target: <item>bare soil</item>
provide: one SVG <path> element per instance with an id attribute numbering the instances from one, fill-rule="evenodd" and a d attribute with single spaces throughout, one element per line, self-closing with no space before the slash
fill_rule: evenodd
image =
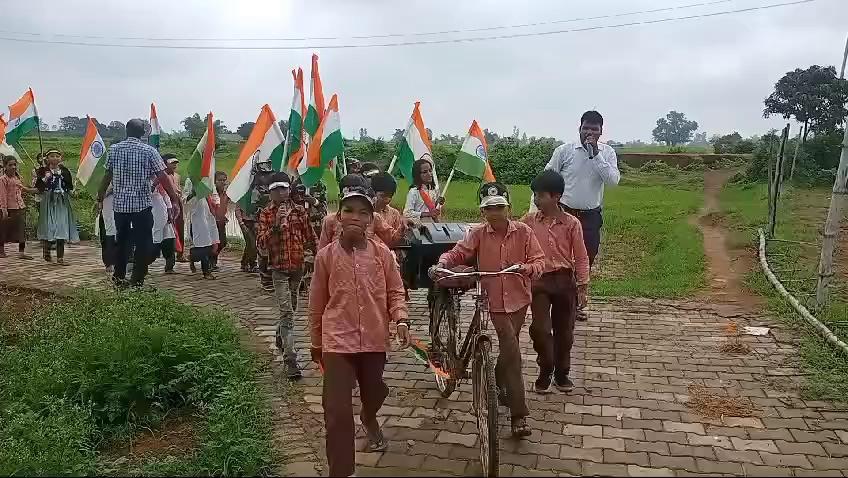
<path id="1" fill-rule="evenodd" d="M 173 456 L 177 457 L 189 455 L 198 448 L 198 441 L 196 431 L 199 419 L 189 413 L 182 413 L 179 415 L 167 418 L 155 429 L 145 429 L 132 438 L 128 442 L 112 443 L 108 449 L 104 451 L 104 457 L 110 461 L 122 460 L 126 464 L 140 464 L 152 458 L 162 458 L 168 456 Z"/>
<path id="2" fill-rule="evenodd" d="M 731 170 L 706 170 L 704 178 L 704 204 L 698 216 L 691 219 L 690 223 L 696 225 L 702 231 L 709 283 L 706 289 L 699 294 L 698 298 L 704 300 L 734 303 L 753 311 L 762 304 L 762 299 L 744 289 L 743 280 L 744 276 L 754 264 L 754 257 L 746 250 L 730 252 L 727 247 L 728 230 L 723 224 L 719 203 L 719 195 L 725 184 L 736 172 Z"/>

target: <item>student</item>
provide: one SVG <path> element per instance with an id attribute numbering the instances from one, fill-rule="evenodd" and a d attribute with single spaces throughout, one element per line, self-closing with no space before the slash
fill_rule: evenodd
<path id="1" fill-rule="evenodd" d="M 397 184 L 393 176 L 387 173 L 375 173 L 371 178 L 371 187 L 375 194 L 375 198 L 374 202 L 375 210 L 392 230 L 391 242 L 386 244 L 390 247 L 396 246 L 402 240 L 407 228 L 411 221 L 403 216 L 401 212 L 391 206 L 391 202 L 397 190 Z"/>
<path id="2" fill-rule="evenodd" d="M 107 273 L 113 273 L 117 258 L 118 251 L 116 239 L 116 228 L 113 205 L 114 197 L 113 186 L 110 184 L 105 193 L 100 214 L 98 214 L 98 228 L 97 235 L 99 236 L 101 247 L 101 258 Z"/>
<path id="3" fill-rule="evenodd" d="M 370 221 L 367 227 L 366 234 L 369 238 L 376 237 L 387 245 L 392 244 L 395 239 L 395 232 L 386 222 L 380 213 L 375 213 L 372 221 Z M 337 215 L 327 215 L 324 219 L 321 228 L 321 234 L 318 243 L 317 250 L 321 249 L 340 237 L 342 229 Z M 340 184 L 340 192 L 347 188 L 353 187 L 370 190 L 369 182 L 360 174 L 348 174 L 341 179 Z"/>
<path id="4" fill-rule="evenodd" d="M 269 187 L 271 201 L 261 212 L 257 225 L 257 248 L 267 252 L 269 270 L 272 272 L 274 290 L 278 301 L 280 316 L 276 331 L 276 345 L 283 357 L 287 376 L 290 380 L 296 380 L 302 377 L 297 361 L 293 332 L 293 325 L 294 312 L 297 307 L 299 287 L 303 276 L 305 252 L 307 246 L 314 247 L 315 237 L 306 211 L 303 206 L 291 200 L 291 180 L 286 173 L 280 172 L 275 174 Z"/>
<path id="5" fill-rule="evenodd" d="M 177 169 L 179 164 L 179 160 L 175 154 L 171 153 L 166 153 L 161 156 L 166 165 L 166 173 L 171 181 L 173 188 L 178 196 L 182 197 L 181 187 L 182 181 Z M 181 245 L 185 243 L 185 235 L 184 228 L 185 224 L 184 217 L 184 206 L 181 202 L 179 211 L 175 216 L 173 222 L 175 230 L 175 236 L 179 238 L 178 243 Z M 176 261 L 180 262 L 185 262 L 184 251 L 182 247 L 177 253 Z"/>
<path id="6" fill-rule="evenodd" d="M 487 294 L 491 319 L 498 337 L 499 353 L 496 368 L 499 396 L 511 409 L 511 433 L 517 437 L 529 436 L 531 431 L 525 420 L 528 413 L 522 376 L 519 337 L 531 299 L 530 279 L 539 279 L 545 264 L 545 255 L 531 229 L 524 223 L 510 220 L 510 207 L 508 191 L 501 183 L 491 182 L 483 185 L 479 191 L 480 207 L 485 223 L 473 227 L 453 249 L 441 255 L 439 261 L 430 271 L 431 277 L 436 278 L 436 269 L 457 267 L 475 260 L 479 271 L 499 271 L 511 265 L 520 265 L 520 273 L 523 277 L 508 275 L 483 280 L 482 285 Z"/>
<path id="7" fill-rule="evenodd" d="M 324 367 L 322 404 L 323 403 L 326 434 L 326 448 L 330 476 L 351 476 L 355 471 L 355 431 L 352 401 L 352 389 L 358 384 L 362 404 L 360 416 L 367 438 L 367 451 L 384 451 L 387 446 L 376 416 L 388 393 L 383 374 L 388 347 L 390 322 L 397 323 L 397 339 L 402 348 L 409 344 L 408 312 L 401 278 L 391 251 L 381 242 L 367 237 L 366 231 L 373 218 L 373 206 L 366 188 L 352 187 L 343 191 L 337 216 L 342 225 L 342 235 L 318 252 L 309 300 L 309 314 L 313 361 Z"/>
<path id="8" fill-rule="evenodd" d="M 379 167 L 376 163 L 369 162 L 362 163 L 360 172 L 359 172 L 362 176 L 370 181 L 373 177 L 373 176 L 381 172 L 380 171 Z"/>
<path id="9" fill-rule="evenodd" d="M 419 159 L 413 163 L 412 174 L 413 178 L 413 182 L 408 192 L 404 209 L 404 216 L 419 221 L 424 218 L 437 223 L 441 213 L 441 209 L 444 199 L 439 197 L 439 192 L 435 186 L 433 165 L 429 160 L 423 159 Z"/>
<path id="10" fill-rule="evenodd" d="M 219 271 L 218 260 L 223 250 L 228 245 L 226 230 L 226 225 L 228 221 L 227 215 L 229 207 L 229 199 L 226 194 L 226 190 L 228 185 L 228 178 L 226 173 L 222 171 L 216 171 L 214 178 L 215 186 L 217 194 L 216 208 L 214 212 L 219 240 L 220 241 L 216 253 L 212 259 L 212 267 L 213 271 Z"/>
<path id="11" fill-rule="evenodd" d="M 589 274 L 589 259 L 583 239 L 581 224 L 577 218 L 566 212 L 560 202 L 565 186 L 562 176 L 554 170 L 545 170 L 530 183 L 537 211 L 526 214 L 521 220 L 532 229 L 545 253 L 545 267 L 541 278 L 532 284 L 532 320 L 530 331 L 539 367 L 539 375 L 534 386 L 536 393 L 549 393 L 553 376 L 553 384 L 558 390 L 567 392 L 573 390 L 573 384 L 569 378 L 570 360 L 577 309 L 586 303 Z"/>
<path id="12" fill-rule="evenodd" d="M 38 238 L 42 243 L 44 261 L 52 262 L 50 247 L 51 243 L 55 241 L 57 261 L 59 265 L 67 265 L 64 261 L 64 247 L 66 242 L 78 242 L 79 238 L 76 219 L 70 203 L 70 194 L 74 186 L 70 171 L 62 165 L 62 153 L 56 149 L 49 149 L 46 154 L 46 165 L 37 169 L 36 187 L 42 194 L 37 232 Z"/>
<path id="13" fill-rule="evenodd" d="M 18 243 L 18 258 L 28 260 L 33 258 L 25 253 L 26 240 L 25 233 L 26 208 L 22 192 L 35 193 L 37 189 L 24 186 L 18 171 L 17 159 L 12 155 L 5 156 L 0 153 L 0 164 L 4 168 L 0 176 L 0 258 L 6 258 L 5 242 Z"/>
<path id="14" fill-rule="evenodd" d="M 211 195 L 204 198 L 195 197 L 191 178 L 187 178 L 183 188 L 184 202 L 189 212 L 189 228 L 191 239 L 190 257 L 189 258 L 191 271 L 196 272 L 195 262 L 200 261 L 204 279 L 211 280 L 215 279 L 211 267 L 211 259 L 214 254 L 214 248 L 219 243 L 218 232 L 213 213 L 214 203 Z"/>
<path id="15" fill-rule="evenodd" d="M 165 260 L 165 274 L 173 274 L 176 260 L 176 231 L 173 222 L 173 214 L 174 210 L 169 197 L 165 191 L 158 178 L 154 179 L 153 192 L 151 199 L 153 220 L 153 229 L 152 231 L 153 247 L 150 259 L 150 265 L 161 255 Z"/>

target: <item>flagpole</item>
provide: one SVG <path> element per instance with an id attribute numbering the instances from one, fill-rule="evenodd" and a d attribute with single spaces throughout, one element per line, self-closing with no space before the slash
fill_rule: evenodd
<path id="1" fill-rule="evenodd" d="M 444 186 L 444 189 L 440 191 L 439 198 L 444 198 L 445 196 L 452 179 L 454 175 L 455 169 L 451 169 L 450 173 L 446 182 Z"/>
<path id="2" fill-rule="evenodd" d="M 387 170 L 387 171 L 388 174 L 392 174 L 393 169 L 397 159 L 397 155 L 394 155 Z"/>
<path id="3" fill-rule="evenodd" d="M 37 107 L 34 98 L 34 94 L 31 88 L 29 88 L 30 93 L 33 99 L 33 108 L 36 114 L 37 122 L 37 129 L 39 141 L 40 151 L 43 158 L 44 153 L 43 148 L 43 143 L 41 131 L 40 126 L 41 120 L 39 114 L 38 116 Z"/>
<path id="4" fill-rule="evenodd" d="M 39 167 L 38 166 L 28 153 L 21 142 L 18 142 L 18 146 L 25 154 L 28 160 L 32 163 L 35 168 Z"/>

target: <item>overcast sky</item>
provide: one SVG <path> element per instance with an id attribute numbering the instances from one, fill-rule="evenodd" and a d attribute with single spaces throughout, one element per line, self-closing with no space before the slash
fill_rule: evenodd
<path id="1" fill-rule="evenodd" d="M 338 92 L 342 125 L 346 136 L 354 136 L 362 126 L 374 137 L 387 136 L 405 125 L 415 100 L 421 100 L 424 123 L 436 133 L 463 134 L 473 118 L 485 128 L 509 134 L 514 124 L 529 135 L 573 139 L 581 112 L 597 108 L 606 117 L 605 138 L 614 140 L 649 139 L 657 118 L 672 109 L 684 112 L 710 134 L 738 131 L 748 136 L 782 124 L 780 118 L 762 119 L 763 100 L 786 71 L 815 64 L 839 66 L 848 28 L 848 0 L 819 0 L 805 4 L 746 13 L 610 29 L 474 42 L 375 48 L 321 49 L 320 45 L 359 44 L 484 36 L 571 29 L 716 12 L 791 1 L 787 0 L 736 0 L 695 8 L 596 20 L 454 34 L 368 39 L 233 42 L 147 41 L 72 38 L 55 35 L 93 35 L 106 37 L 219 38 L 342 37 L 470 29 L 608 15 L 696 3 L 700 0 L 604 0 L 577 2 L 557 0 L 298 1 L 272 0 L 147 0 L 135 2 L 64 0 L 0 0 L 2 38 L 173 45 L 317 46 L 306 50 L 214 51 L 114 48 L 0 41 L 3 74 L 0 83 L 0 104 L 9 105 L 29 86 L 33 86 L 41 116 L 52 125 L 63 115 L 96 116 L 101 122 L 147 116 L 149 101 L 155 101 L 164 130 L 181 129 L 179 121 L 190 113 L 212 111 L 233 130 L 243 121 L 254 121 L 262 104 L 269 103 L 278 118 L 287 118 L 291 100 L 291 68 L 301 65 L 308 79 L 311 52 L 319 54 L 325 96 Z"/>

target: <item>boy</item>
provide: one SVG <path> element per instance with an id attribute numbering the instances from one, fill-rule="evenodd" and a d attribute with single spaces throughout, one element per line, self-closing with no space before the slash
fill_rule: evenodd
<path id="1" fill-rule="evenodd" d="M 218 262 L 221 253 L 228 244 L 226 230 L 226 225 L 228 221 L 227 215 L 229 206 L 229 199 L 226 194 L 226 190 L 228 185 L 228 178 L 226 173 L 222 171 L 216 171 L 214 178 L 215 186 L 218 197 L 218 203 L 214 212 L 219 239 L 219 245 L 217 250 L 212 259 L 212 271 L 219 271 Z"/>
<path id="2" fill-rule="evenodd" d="M 387 245 L 391 245 L 395 239 L 395 232 L 386 222 L 380 213 L 375 213 L 373 218 L 367 226 L 366 235 L 370 238 L 375 236 Z M 340 237 L 342 229 L 337 215 L 327 215 L 324 219 L 321 228 L 321 233 L 317 247 L 318 251 Z M 359 174 L 349 174 L 340 179 L 340 192 L 348 188 L 356 187 L 366 190 L 370 189 L 368 180 Z"/>
<path id="3" fill-rule="evenodd" d="M 371 185 L 372 189 L 375 193 L 374 208 L 376 213 L 380 215 L 392 231 L 391 236 L 391 241 L 386 244 L 390 247 L 394 247 L 402 240 L 408 226 L 412 221 L 404 217 L 402 213 L 390 205 L 397 189 L 397 184 L 393 176 L 387 173 L 375 173 L 371 178 Z"/>
<path id="4" fill-rule="evenodd" d="M 545 253 L 545 267 L 541 278 L 532 284 L 532 319 L 530 334 L 537 357 L 539 375 L 534 386 L 536 393 L 549 393 L 553 375 L 553 383 L 558 390 L 568 392 L 574 388 L 569 376 L 570 359 L 577 309 L 585 305 L 589 278 L 589 258 L 584 244 L 581 225 L 578 219 L 565 211 L 560 202 L 564 189 L 564 179 L 556 171 L 545 170 L 530 183 L 537 211 L 526 214 L 521 220 L 532 229 Z"/>
<path id="5" fill-rule="evenodd" d="M 174 268 L 176 260 L 176 229 L 173 223 L 173 215 L 175 211 L 167 194 L 157 178 L 155 178 L 153 184 L 153 193 L 151 197 L 151 211 L 153 216 L 152 237 L 153 247 L 148 264 L 151 264 L 157 260 L 161 255 L 165 260 L 165 274 L 174 274 Z"/>
<path id="6" fill-rule="evenodd" d="M 171 181 L 172 185 L 178 196 L 182 197 L 181 184 L 181 178 L 177 170 L 179 164 L 179 160 L 175 154 L 171 153 L 166 153 L 161 156 L 166 165 L 166 173 Z M 180 210 L 175 216 L 173 221 L 175 232 L 175 236 L 179 238 L 179 241 L 174 241 L 180 245 L 185 243 L 184 224 L 184 206 L 181 202 Z M 177 251 L 177 262 L 186 262 L 184 255 L 184 251 L 182 247 Z"/>
<path id="7" fill-rule="evenodd" d="M 18 170 L 17 159 L 12 155 L 5 156 L 0 153 L 0 165 L 4 168 L 0 173 L 0 258 L 6 257 L 5 248 L 5 242 L 18 242 L 18 255 L 20 259 L 29 260 L 33 258 L 24 252 L 26 243 L 25 232 L 26 208 L 22 192 L 35 193 L 37 189 L 23 186 Z"/>
<path id="8" fill-rule="evenodd" d="M 337 216 L 341 224 L 342 232 L 339 238 L 318 252 L 309 300 L 312 360 L 324 367 L 323 402 L 326 431 L 326 449 L 330 476 L 351 476 L 355 470 L 355 433 L 352 403 L 352 390 L 358 382 L 362 404 L 360 416 L 368 440 L 367 451 L 383 451 L 387 446 L 376 417 L 388 393 L 383 374 L 388 347 L 390 322 L 397 323 L 397 338 L 402 349 L 409 344 L 408 312 L 401 278 L 391 251 L 379 241 L 367 237 L 366 231 L 373 218 L 374 209 L 367 189 L 352 187 L 343 191 Z"/>
<path id="9" fill-rule="evenodd" d="M 257 229 L 257 247 L 267 253 L 268 266 L 272 274 L 273 285 L 280 309 L 280 319 L 277 326 L 276 337 L 276 345 L 283 356 L 288 378 L 293 381 L 302 377 L 297 361 L 293 333 L 293 316 L 297 306 L 299 285 L 303 276 L 305 249 L 315 243 L 314 232 L 309 222 L 308 214 L 302 205 L 294 203 L 291 198 L 291 182 L 288 174 L 280 172 L 275 174 L 269 187 L 271 202 L 260 213 Z"/>
<path id="10" fill-rule="evenodd" d="M 443 254 L 436 265 L 431 268 L 430 274 L 435 280 L 437 268 L 451 268 L 464 265 L 475 259 L 479 271 L 499 271 L 516 264 L 520 265 L 519 273 L 524 277 L 513 275 L 484 279 L 482 285 L 487 294 L 491 319 L 497 333 L 500 349 L 496 367 L 496 376 L 499 388 L 499 396 L 508 406 L 511 412 L 511 430 L 514 437 L 527 437 L 532 433 L 526 422 L 527 410 L 521 367 L 522 360 L 519 344 L 519 337 L 531 300 L 530 279 L 539 279 L 545 264 L 545 256 L 532 230 L 526 224 L 509 219 L 511 211 L 508 192 L 505 186 L 496 182 L 483 184 L 479 191 L 480 207 L 485 223 L 473 227 L 453 249 Z"/>

